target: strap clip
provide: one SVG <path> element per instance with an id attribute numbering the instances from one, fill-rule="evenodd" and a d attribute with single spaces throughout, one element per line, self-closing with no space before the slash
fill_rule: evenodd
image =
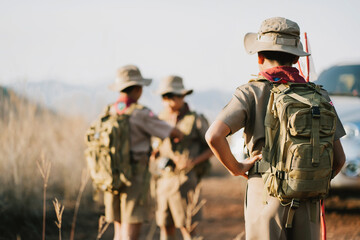
<path id="1" fill-rule="evenodd" d="M 276 171 L 275 175 L 278 179 L 283 180 L 285 179 L 285 172 L 283 171 Z"/>
<path id="2" fill-rule="evenodd" d="M 287 228 L 292 228 L 292 224 L 294 215 L 295 214 L 295 210 L 299 208 L 300 204 L 300 203 L 299 199 L 292 199 L 288 213 L 287 220 L 285 226 Z"/>
<path id="3" fill-rule="evenodd" d="M 254 173 L 257 174 L 259 173 L 259 161 L 255 161 L 255 163 L 253 167 L 254 167 Z"/>
<path id="4" fill-rule="evenodd" d="M 315 118 L 320 118 L 320 110 L 319 106 L 313 106 L 311 107 L 312 117 Z"/>

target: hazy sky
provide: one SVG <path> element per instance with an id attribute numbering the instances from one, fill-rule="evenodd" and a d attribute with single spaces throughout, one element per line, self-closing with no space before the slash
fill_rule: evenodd
<path id="1" fill-rule="evenodd" d="M 55 0 L 49 1 L 31 0 L 0 0 L 0 84 L 7 84 L 12 81 L 32 81 L 55 80 L 79 84 L 108 82 L 112 80 L 118 67 L 129 63 L 138 65 L 145 77 L 152 77 L 156 81 L 169 74 L 177 74 L 184 77 L 186 87 L 198 89 L 221 88 L 225 90 L 231 90 L 249 80 L 251 74 L 257 74 L 256 56 L 246 55 L 243 45 L 243 37 L 248 32 L 257 32 L 262 21 L 268 17 L 279 16 L 285 17 L 297 22 L 300 26 L 302 32 L 307 31 L 317 72 L 339 62 L 360 62 L 360 13 L 360 1 L 306 0 L 299 1 L 289 0 L 252 0 L 248 1 L 234 0 L 199 1 L 193 0 L 169 1 L 131 0 L 127 1 L 115 0 L 104 1 L 82 0 Z"/>

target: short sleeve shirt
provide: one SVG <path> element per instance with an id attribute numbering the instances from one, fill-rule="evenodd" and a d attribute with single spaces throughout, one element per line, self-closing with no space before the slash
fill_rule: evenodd
<path id="1" fill-rule="evenodd" d="M 244 135 L 245 143 L 250 153 L 260 153 L 265 143 L 265 130 L 264 123 L 266 112 L 266 110 L 270 94 L 271 86 L 268 81 L 254 81 L 238 87 L 233 95 L 233 97 L 220 113 L 216 119 L 225 123 L 230 129 L 232 134 L 244 127 Z M 343 127 L 338 117 L 335 135 L 335 140 L 339 139 L 346 134 Z M 330 101 L 330 99 L 326 91 L 321 93 Z"/>
<path id="2" fill-rule="evenodd" d="M 149 109 L 145 107 L 141 109 L 135 109 L 131 115 L 129 119 L 130 125 L 130 147 L 132 152 L 136 154 L 137 153 L 149 153 L 151 136 L 154 136 L 163 139 L 169 136 L 173 128 L 173 127 L 164 121 L 161 120 Z"/>

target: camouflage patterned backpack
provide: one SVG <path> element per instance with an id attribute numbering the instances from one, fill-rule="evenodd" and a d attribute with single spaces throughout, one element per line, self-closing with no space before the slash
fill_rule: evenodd
<path id="1" fill-rule="evenodd" d="M 97 190 L 108 191 L 117 194 L 126 186 L 130 186 L 131 184 L 130 180 L 132 176 L 132 170 L 130 160 L 130 143 L 129 118 L 131 114 L 139 105 L 133 104 L 122 114 L 112 113 L 111 109 L 112 105 L 107 106 L 105 112 L 89 128 L 86 133 L 85 140 L 87 147 L 85 151 L 85 155 L 87 163 L 94 186 Z"/>
<path id="2" fill-rule="evenodd" d="M 256 173 L 261 173 L 264 180 L 266 190 L 270 195 L 278 198 L 284 206 L 291 205 L 286 226 L 290 229 L 294 211 L 298 207 L 301 200 L 319 199 L 323 198 L 327 195 L 329 188 L 332 174 L 333 156 L 333 144 L 337 118 L 334 108 L 322 95 L 320 86 L 311 83 L 305 84 L 290 83 L 286 84 L 269 83 L 274 86 L 271 91 L 266 113 L 265 122 L 265 146 L 262 151 L 263 159 L 256 163 L 253 169 Z"/>

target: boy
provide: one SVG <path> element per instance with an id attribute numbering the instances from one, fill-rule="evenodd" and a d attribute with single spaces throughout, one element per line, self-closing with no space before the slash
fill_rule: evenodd
<path id="1" fill-rule="evenodd" d="M 257 160 L 261 159 L 262 148 L 265 144 L 265 132 L 264 121 L 271 88 L 270 82 L 280 81 L 307 84 L 297 69 L 291 66 L 297 62 L 299 57 L 310 55 L 303 51 L 300 39 L 300 29 L 296 23 L 284 18 L 276 17 L 264 20 L 258 33 L 248 33 L 245 37 L 244 42 L 246 50 L 250 54 L 258 53 L 259 77 L 267 81 L 253 81 L 237 88 L 233 98 L 220 114 L 217 119 L 210 127 L 206 135 L 207 142 L 214 153 L 233 175 L 242 175 L 247 177 L 246 173 Z M 260 174 L 250 171 L 246 195 L 245 208 L 245 221 L 246 239 L 320 239 L 320 220 L 319 201 L 302 201 L 294 216 L 292 231 L 286 231 L 285 226 L 287 212 L 290 206 L 283 206 L 277 198 L 266 196 L 266 203 L 264 199 L 264 184 Z M 245 142 L 251 156 L 242 163 L 237 162 L 230 151 L 226 136 L 234 133 L 244 127 Z M 334 176 L 339 172 L 346 159 L 339 139 L 346 134 L 339 119 L 337 123 L 333 147 L 334 155 L 334 162 L 333 166 Z M 326 91 L 323 95 L 327 97 Z"/>
<path id="2" fill-rule="evenodd" d="M 105 215 L 107 222 L 114 222 L 114 240 L 124 239 L 137 240 L 139 237 L 141 225 L 147 219 L 148 211 L 146 203 L 148 188 L 148 164 L 151 147 L 150 144 L 151 135 L 163 139 L 168 137 L 173 138 L 182 138 L 182 133 L 178 130 L 155 116 L 150 109 L 142 106 L 137 103 L 142 94 L 143 86 L 148 86 L 152 80 L 143 78 L 138 68 L 133 65 L 128 65 L 118 69 L 116 81 L 108 87 L 113 91 L 120 92 L 120 96 L 110 111 L 114 114 L 123 114 L 131 107 L 135 107 L 129 118 L 130 136 L 130 149 L 133 174 L 130 187 L 126 187 L 124 191 L 119 194 L 115 195 L 109 192 L 104 192 Z"/>
<path id="3" fill-rule="evenodd" d="M 157 181 L 156 194 L 157 206 L 156 217 L 157 223 L 161 231 L 161 240 L 174 239 L 175 235 L 175 228 L 179 228 L 182 234 L 184 239 L 191 239 L 191 235 L 195 232 L 189 232 L 185 225 L 186 217 L 186 204 L 188 200 L 188 191 L 194 191 L 200 179 L 199 173 L 206 170 L 208 159 L 213 155 L 205 140 L 205 133 L 208 128 L 208 123 L 204 116 L 191 111 L 184 98 L 193 92 L 184 88 L 182 77 L 176 76 L 169 76 L 161 82 L 159 90 L 164 106 L 163 112 L 159 114 L 159 118 L 165 121 L 169 124 L 181 130 L 184 134 L 184 138 L 179 142 L 175 142 L 168 138 L 162 141 L 159 145 L 159 155 L 158 162 L 163 164 L 161 174 Z M 198 215 L 191 220 L 198 220 Z"/>

